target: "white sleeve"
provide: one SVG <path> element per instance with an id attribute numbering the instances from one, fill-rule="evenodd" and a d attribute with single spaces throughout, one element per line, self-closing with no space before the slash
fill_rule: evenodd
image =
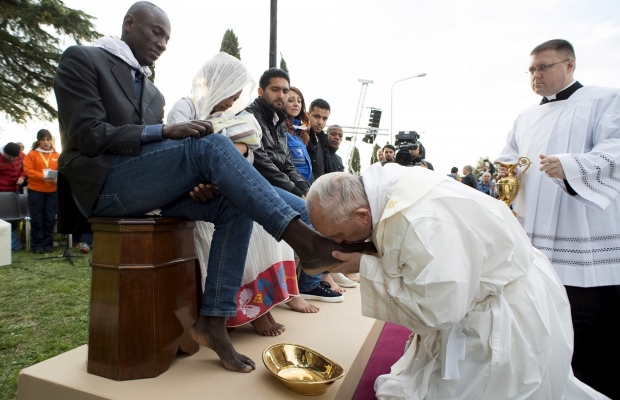
<path id="1" fill-rule="evenodd" d="M 196 114 L 195 109 L 191 101 L 187 98 L 181 98 L 176 102 L 172 108 L 168 113 L 166 121 L 167 124 L 171 124 L 189 121 L 196 119 Z"/>
<path id="2" fill-rule="evenodd" d="M 363 255 L 360 265 L 363 315 L 405 326 L 421 334 L 423 329 L 438 330 L 452 326 L 462 320 L 469 309 L 473 299 L 477 294 L 483 262 L 487 256 L 485 247 L 474 233 L 465 231 L 451 223 L 434 217 L 427 217 L 413 222 L 407 232 L 401 237 L 393 233 L 387 233 L 384 242 L 385 253 L 381 259 L 375 257 Z"/>
<path id="3" fill-rule="evenodd" d="M 597 108 L 592 135 L 592 150 L 581 154 L 554 154 L 559 158 L 568 182 L 572 188 L 578 195 L 575 199 L 591 207 L 603 210 L 613 202 L 620 192 L 620 96 L 618 92 L 603 100 Z"/>

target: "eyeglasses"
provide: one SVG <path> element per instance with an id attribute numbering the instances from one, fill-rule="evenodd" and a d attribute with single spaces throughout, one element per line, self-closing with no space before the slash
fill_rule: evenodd
<path id="1" fill-rule="evenodd" d="M 528 73 L 531 75 L 533 75 L 538 71 L 543 73 L 549 70 L 552 66 L 565 62 L 569 61 L 573 58 L 568 58 L 570 59 L 565 59 L 565 60 L 550 64 L 544 64 L 538 67 L 530 67 L 526 73 Z"/>

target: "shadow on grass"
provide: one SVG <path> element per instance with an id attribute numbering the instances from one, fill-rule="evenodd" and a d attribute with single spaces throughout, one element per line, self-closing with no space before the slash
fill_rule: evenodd
<path id="1" fill-rule="evenodd" d="M 12 264 L 0 268 L 0 400 L 16 399 L 18 374 L 20 370 L 87 343 L 90 284 L 91 273 L 87 257 L 71 259 L 74 265 L 66 258 L 62 257 L 65 247 L 56 247 L 52 253 L 44 254 L 35 254 L 23 250 L 12 252 Z"/>

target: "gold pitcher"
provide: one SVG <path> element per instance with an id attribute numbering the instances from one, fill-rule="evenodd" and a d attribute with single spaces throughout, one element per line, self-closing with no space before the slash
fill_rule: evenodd
<path id="1" fill-rule="evenodd" d="M 500 200 L 504 201 L 509 207 L 516 197 L 520 187 L 520 181 L 523 175 L 529 169 L 531 162 L 527 157 L 523 156 L 518 159 L 517 163 L 512 164 L 497 162 L 494 164 L 504 167 L 508 170 L 508 176 L 502 178 L 498 180 L 496 185 Z M 518 171 L 516 169 L 520 166 L 526 168 L 520 173 L 518 177 L 516 175 Z M 516 214 L 513 210 L 513 213 L 516 217 Z"/>

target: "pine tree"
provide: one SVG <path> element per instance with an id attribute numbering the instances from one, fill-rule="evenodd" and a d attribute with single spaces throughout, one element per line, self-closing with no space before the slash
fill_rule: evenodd
<path id="1" fill-rule="evenodd" d="M 377 157 L 377 152 L 380 148 L 380 146 L 376 143 L 375 143 L 373 148 L 370 163 L 371 165 L 379 161 L 379 160 Z"/>
<path id="2" fill-rule="evenodd" d="M 351 161 L 348 168 L 348 172 L 354 174 L 359 175 L 360 173 L 361 166 L 360 165 L 360 156 L 359 151 L 357 147 L 354 147 L 353 155 L 352 156 Z"/>
<path id="3" fill-rule="evenodd" d="M 288 71 L 286 62 L 283 57 L 282 54 L 283 53 L 280 53 L 281 57 L 280 64 L 280 68 L 288 73 L 290 71 Z"/>
<path id="4" fill-rule="evenodd" d="M 241 60 L 240 53 L 241 48 L 239 46 L 238 39 L 234 33 L 232 29 L 227 29 L 223 37 L 220 50 L 221 52 L 225 52 Z"/>
<path id="5" fill-rule="evenodd" d="M 79 44 L 83 41 L 90 41 L 100 36 L 91 22 L 93 17 L 81 11 L 66 7 L 61 0 L 2 0 L 0 7 L 0 88 L 0 112 L 19 124 L 36 117 L 50 121 L 57 117 L 56 109 L 45 100 L 52 89 L 53 80 L 62 52 L 59 46 L 63 35 L 71 37 Z M 49 33 L 52 29 L 56 34 Z"/>

